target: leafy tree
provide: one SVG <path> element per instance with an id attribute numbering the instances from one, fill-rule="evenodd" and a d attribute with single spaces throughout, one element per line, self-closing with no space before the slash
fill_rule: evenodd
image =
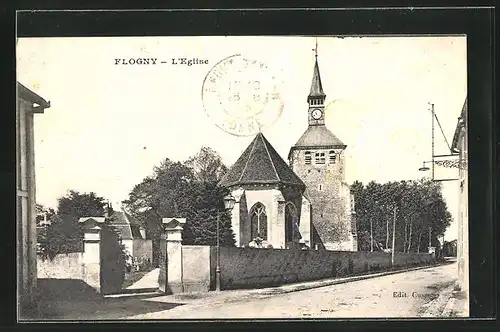
<path id="1" fill-rule="evenodd" d="M 43 254 L 53 257 L 60 253 L 65 253 L 82 251 L 83 239 L 83 231 L 81 227 L 78 223 L 79 218 L 84 217 L 96 217 L 104 215 L 104 198 L 98 196 L 94 193 L 80 193 L 71 189 L 67 195 L 58 199 L 58 204 L 57 213 L 51 219 L 51 225 L 47 227 L 46 237 L 41 244 L 41 250 Z"/>
<path id="2" fill-rule="evenodd" d="M 100 216 L 104 215 L 104 209 L 105 199 L 96 195 L 97 194 L 93 192 L 87 193 L 81 193 L 71 189 L 67 195 L 58 199 L 58 203 L 57 212 L 60 215 L 70 216 L 74 220 L 78 221 L 79 218 L 83 217 L 96 216 Z"/>
<path id="3" fill-rule="evenodd" d="M 202 147 L 200 152 L 186 160 L 184 164 L 188 167 L 193 171 L 194 178 L 198 181 L 203 182 L 207 182 L 216 183 L 220 181 L 223 176 L 228 170 L 227 166 L 223 162 L 221 157 L 215 151 L 208 147 Z"/>
<path id="4" fill-rule="evenodd" d="M 230 218 L 223 212 L 223 197 L 226 192 L 216 184 L 227 170 L 219 155 L 211 149 L 203 147 L 200 152 L 183 162 L 174 162 L 167 158 L 158 166 L 154 168 L 153 175 L 146 178 L 132 189 L 127 200 L 123 201 L 128 210 L 146 228 L 149 237 L 155 240 L 159 240 L 162 230 L 162 218 L 169 217 L 187 218 L 183 233 L 183 244 L 216 244 L 216 223 L 218 214 L 221 213 L 220 226 L 220 243 L 224 245 L 235 245 L 234 236 L 231 229 Z M 154 259 L 158 253 L 158 246 L 154 244 Z"/>
<path id="5" fill-rule="evenodd" d="M 444 241 L 443 246 L 443 256 L 446 257 L 456 257 L 457 255 L 457 241 L 455 240 L 451 241 Z"/>
<path id="6" fill-rule="evenodd" d="M 47 227 L 45 236 L 40 245 L 41 254 L 51 259 L 58 254 L 64 253 L 79 252 L 83 251 L 83 236 L 80 236 L 81 229 L 67 216 L 55 215 L 51 220 L 51 224 Z"/>
<path id="7" fill-rule="evenodd" d="M 189 204 L 189 199 L 191 195 L 194 178 L 192 170 L 179 162 L 173 162 L 167 158 L 159 166 L 154 168 L 154 172 L 153 176 L 145 178 L 142 182 L 135 186 L 129 195 L 129 198 L 122 202 L 132 214 L 146 229 L 150 238 L 160 238 L 162 226 L 161 227 L 162 218 L 169 217 L 184 217 L 182 212 L 185 208 L 185 204 Z"/>
<path id="8" fill-rule="evenodd" d="M 438 237 L 442 235 L 451 222 L 451 215 L 448 211 L 441 192 L 441 187 L 439 183 L 428 180 L 410 181 L 391 182 L 380 184 L 372 181 L 365 186 L 357 181 L 350 187 L 355 197 L 355 208 L 358 226 L 358 247 L 362 250 L 386 250 L 392 247 L 393 227 L 395 221 L 395 250 L 402 252 L 418 252 L 429 245 L 429 230 L 431 230 L 431 242 L 433 246 L 439 247 Z"/>
<path id="9" fill-rule="evenodd" d="M 36 222 L 37 226 L 41 225 L 45 219 L 49 222 L 56 213 L 55 209 L 45 207 L 41 204 L 37 203 L 35 208 L 36 210 Z"/>
<path id="10" fill-rule="evenodd" d="M 187 219 L 183 232 L 183 244 L 215 245 L 217 240 L 216 231 L 217 233 L 217 218 L 220 217 L 219 224 L 219 239 L 221 245 L 234 246 L 235 243 L 234 234 L 231 228 L 231 220 L 229 214 L 224 212 L 223 196 L 228 193 L 224 188 L 218 187 L 216 183 L 204 182 L 197 182 L 192 184 L 192 188 L 194 192 L 192 196 L 193 200 L 184 212 Z"/>
<path id="11" fill-rule="evenodd" d="M 362 182 L 356 181 L 351 185 L 351 193 L 355 198 L 354 202 L 356 211 L 359 211 L 359 215 L 356 215 L 357 228 L 358 236 L 358 250 L 363 251 L 370 251 L 370 225 L 365 223 L 370 220 L 366 215 L 367 209 L 366 204 L 366 200 L 364 196 L 364 186 Z"/>

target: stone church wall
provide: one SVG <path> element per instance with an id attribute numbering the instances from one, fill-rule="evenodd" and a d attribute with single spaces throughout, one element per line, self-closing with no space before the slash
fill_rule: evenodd
<path id="1" fill-rule="evenodd" d="M 266 212 L 268 229 L 267 230 L 267 241 L 275 247 L 279 247 L 282 245 L 281 240 L 284 236 L 284 220 L 281 220 L 278 208 L 278 201 L 283 201 L 283 196 L 279 190 L 271 188 L 263 188 L 260 190 L 248 190 L 245 192 L 247 212 L 243 214 L 247 222 L 240 223 L 240 236 L 242 245 L 247 245 L 252 240 L 251 236 L 250 221 L 249 215 L 250 211 L 255 204 L 260 203 L 264 205 Z"/>
<path id="2" fill-rule="evenodd" d="M 271 244 L 274 248 L 285 248 L 285 205 L 291 202 L 295 206 L 299 223 L 301 219 L 302 203 L 302 197 L 301 192 L 296 189 L 290 188 L 281 188 L 271 186 L 259 188 L 248 188 L 242 193 L 240 188 L 233 191 L 238 194 L 239 199 L 232 218 L 232 225 L 237 237 L 237 246 L 247 246 L 250 241 L 252 241 L 251 235 L 250 218 L 250 211 L 255 204 L 260 203 L 265 207 L 266 212 L 268 229 L 267 236 L 267 242 Z M 306 218 L 305 225 L 299 225 L 300 230 L 304 232 L 303 236 L 308 243 L 310 242 L 310 221 Z"/>
<path id="3" fill-rule="evenodd" d="M 351 223 L 349 211 L 347 207 L 349 203 L 348 197 L 349 193 L 344 184 L 344 158 L 342 154 L 338 156 L 335 164 L 328 164 L 328 159 L 324 165 L 315 165 L 313 160 L 312 164 L 306 166 L 304 158 L 304 150 L 293 151 L 292 158 L 293 162 L 292 166 L 295 173 L 303 180 L 307 187 L 306 194 L 311 203 L 312 222 L 316 229 L 326 249 L 353 250 L 352 246 L 346 248 L 345 245 L 340 246 L 340 244 L 351 243 Z M 310 150 L 314 156 L 314 150 Z"/>

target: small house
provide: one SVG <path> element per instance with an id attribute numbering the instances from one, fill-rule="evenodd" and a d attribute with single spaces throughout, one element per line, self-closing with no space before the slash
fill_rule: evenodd
<path id="1" fill-rule="evenodd" d="M 125 247 L 127 254 L 131 256 L 134 260 L 147 261 L 151 262 L 152 258 L 152 243 L 151 239 L 147 239 L 145 228 L 132 216 L 121 207 L 121 211 L 116 211 L 112 209 L 109 210 L 107 217 L 109 221 L 109 225 L 115 228 L 118 233 L 121 242 Z"/>

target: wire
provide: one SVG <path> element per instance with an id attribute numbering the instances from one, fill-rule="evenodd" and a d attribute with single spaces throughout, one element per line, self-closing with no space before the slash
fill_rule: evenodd
<path id="1" fill-rule="evenodd" d="M 447 139 L 443 129 L 437 116 L 436 112 L 434 110 L 434 116 L 437 122 L 442 134 L 447 145 L 449 150 L 451 151 L 451 147 Z"/>

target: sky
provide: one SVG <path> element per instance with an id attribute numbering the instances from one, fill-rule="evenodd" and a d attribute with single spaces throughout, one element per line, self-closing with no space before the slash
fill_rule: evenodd
<path id="1" fill-rule="evenodd" d="M 295 36 L 277 37 L 142 37 L 20 38 L 17 45 L 17 80 L 52 103 L 43 115 L 35 115 L 36 198 L 38 203 L 55 208 L 59 197 L 64 196 L 70 189 L 85 192 L 93 191 L 113 202 L 119 202 L 127 198 L 130 191 L 165 158 L 182 161 L 198 152 L 202 146 L 208 146 L 219 153 L 227 165 L 233 164 L 254 137 L 230 135 L 216 126 L 205 110 L 201 92 L 204 78 L 216 63 L 234 54 L 261 61 L 283 80 L 279 90 L 283 107 L 276 121 L 261 131 L 285 160 L 289 150 L 307 128 L 307 101 L 313 70 L 316 38 Z M 417 171 L 424 161 L 431 159 L 431 115 L 429 103 L 433 103 L 446 138 L 450 144 L 466 95 L 466 36 L 378 37 L 317 37 L 319 66 L 327 105 L 325 116 L 327 127 L 346 144 L 346 181 L 350 184 L 356 180 L 366 183 L 372 180 L 379 182 L 419 179 L 430 174 Z M 115 65 L 115 59 L 148 58 L 168 61 L 178 57 L 208 60 L 208 64 L 185 66 L 167 64 L 149 65 Z M 446 240 L 456 239 L 456 221 L 458 210 L 458 181 L 443 182 L 443 193 L 454 221 L 445 236 Z M 446 143 L 436 123 L 435 154 L 450 154 Z M 436 168 L 436 178 L 456 178 L 457 170 Z"/>

